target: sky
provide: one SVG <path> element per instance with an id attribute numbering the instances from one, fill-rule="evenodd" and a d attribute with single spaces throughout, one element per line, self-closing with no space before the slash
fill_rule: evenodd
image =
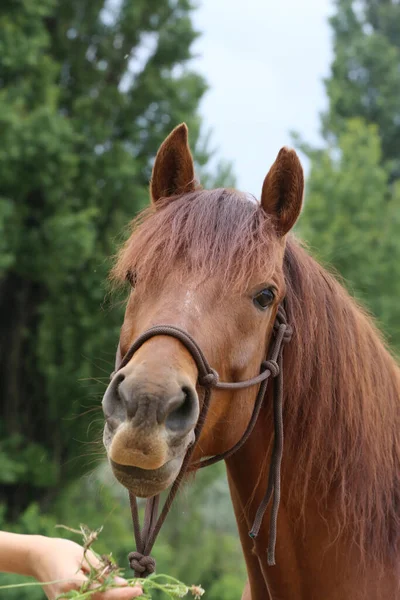
<path id="1" fill-rule="evenodd" d="M 292 145 L 290 131 L 297 131 L 309 142 L 318 144 L 320 123 L 319 114 L 328 105 L 322 79 L 328 75 L 332 56 L 332 39 L 327 19 L 333 11 L 333 0 L 202 0 L 198 1 L 199 8 L 193 13 L 194 27 L 203 33 L 193 48 L 197 56 L 194 61 L 195 69 L 205 76 L 210 88 L 200 106 L 205 126 L 213 131 L 212 141 L 219 151 L 219 156 L 233 162 L 238 188 L 259 197 L 263 180 L 281 146 Z M 304 157 L 300 156 L 307 172 L 308 164 Z"/>

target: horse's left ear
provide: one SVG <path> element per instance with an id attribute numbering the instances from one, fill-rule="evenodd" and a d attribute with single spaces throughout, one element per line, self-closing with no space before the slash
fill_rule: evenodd
<path id="1" fill-rule="evenodd" d="M 150 187 L 152 201 L 156 204 L 159 199 L 195 190 L 195 179 L 193 159 L 188 144 L 188 127 L 183 123 L 174 129 L 161 145 L 159 149 L 155 160 Z"/>
<path id="2" fill-rule="evenodd" d="M 294 225 L 299 215 L 301 210 L 304 191 L 304 179 L 303 170 L 299 158 L 294 150 L 284 147 L 280 151 L 275 161 L 265 179 L 262 187 L 261 204 L 266 213 L 271 215 L 274 219 L 275 227 L 279 236 L 284 236 Z"/>

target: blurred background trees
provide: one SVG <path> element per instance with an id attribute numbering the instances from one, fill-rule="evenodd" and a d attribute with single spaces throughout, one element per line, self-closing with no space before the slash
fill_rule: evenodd
<path id="1" fill-rule="evenodd" d="M 192 6 L 190 0 L 125 0 L 118 2 L 67 0 L 5 0 L 0 7 L 0 300 L 0 527 L 8 529 L 59 535 L 54 526 L 57 520 L 73 526 L 86 520 L 90 527 L 106 526 L 103 541 L 126 565 L 126 551 L 133 548 L 125 492 L 116 498 L 108 488 L 116 482 L 101 483 L 96 474 L 82 482 L 81 476 L 102 460 L 100 399 L 112 370 L 123 306 L 112 306 L 104 300 L 109 262 L 130 219 L 148 202 L 148 184 L 153 158 L 161 142 L 176 124 L 187 121 L 198 169 L 211 185 L 216 177 L 220 186 L 233 181 L 230 165 L 220 163 L 213 174 L 206 170 L 211 153 L 205 132 L 201 132 L 198 106 L 207 86 L 203 78 L 190 69 L 191 47 L 197 36 L 191 21 Z M 184 562 L 200 574 L 207 567 L 202 548 L 206 546 L 212 563 L 216 536 L 202 527 L 204 490 L 192 518 L 178 518 L 169 525 L 169 537 L 187 544 Z M 182 575 L 182 567 L 174 567 L 175 550 L 166 543 L 160 567 Z M 37 589 L 7 593 L 9 598 L 42 598 L 44 593 Z M 238 563 L 240 552 L 238 540 L 231 532 L 227 542 Z M 220 576 L 226 565 L 216 560 L 208 579 Z M 1 582 L 14 579 L 3 575 Z"/>
<path id="2" fill-rule="evenodd" d="M 98 404 L 98 387 L 85 388 L 81 382 L 92 376 L 102 379 L 111 369 L 121 312 L 102 309 L 109 257 L 115 250 L 115 238 L 148 199 L 147 190 L 152 157 L 172 126 L 185 119 L 190 125 L 195 149 L 199 147 L 198 103 L 207 87 L 203 79 L 185 67 L 190 57 L 190 46 L 196 35 L 190 21 L 190 3 L 186 1 L 123 2 L 119 9 L 104 8 L 104 2 L 13 0 L 2 4 L 0 11 L 1 94 L 0 107 L 2 138 L 0 165 L 3 258 L 1 276 L 0 414 L 2 430 L 8 437 L 3 450 L 8 467 L 1 493 L 13 519 L 34 499 L 49 503 L 64 485 L 83 471 L 78 440 L 86 439 L 87 418 L 73 419 Z M 207 152 L 197 152 L 199 163 L 207 162 Z"/>
<path id="3" fill-rule="evenodd" d="M 328 110 L 322 117 L 323 148 L 311 148 L 304 141 L 297 139 L 298 146 L 311 158 L 311 169 L 307 184 L 305 206 L 297 231 L 309 244 L 314 254 L 325 263 L 335 267 L 352 293 L 377 317 L 389 341 L 400 351 L 400 307 L 397 300 L 400 290 L 400 34 L 400 4 L 395 0 L 335 0 L 335 13 L 331 19 L 334 41 L 334 58 L 330 75 L 325 83 L 329 102 Z"/>
<path id="4" fill-rule="evenodd" d="M 31 533 L 65 535 L 53 527 L 58 521 L 75 528 L 81 522 L 93 528 L 104 526 L 98 550 L 114 553 L 122 566 L 133 544 L 126 494 L 102 464 L 100 399 L 112 367 L 123 307 L 106 302 L 108 262 L 123 237 L 127 222 L 148 202 L 148 183 L 152 161 L 158 146 L 176 123 L 187 121 L 199 173 L 206 186 L 234 184 L 232 165 L 222 162 L 210 171 L 210 145 L 199 116 L 199 103 L 207 87 L 203 78 L 191 70 L 192 43 L 195 39 L 191 0 L 91 0 L 3 0 L 0 6 L 0 378 L 0 528 Z M 400 242 L 399 238 L 400 202 L 400 4 L 394 0 L 337 0 L 331 22 L 334 39 L 334 57 L 326 88 L 330 106 L 322 117 L 323 147 L 314 149 L 298 138 L 296 143 L 310 159 L 305 208 L 297 229 L 317 257 L 336 268 L 352 292 L 376 315 L 392 342 L 400 349 Z M 245 578 L 245 570 L 222 466 L 201 472 L 195 482 L 183 491 L 155 547 L 159 569 L 206 588 L 209 600 L 237 600 Z M 38 588 L 7 593 L 4 598 L 38 600 L 44 595 Z M 0 584 L 16 580 L 12 576 L 0 575 Z"/>

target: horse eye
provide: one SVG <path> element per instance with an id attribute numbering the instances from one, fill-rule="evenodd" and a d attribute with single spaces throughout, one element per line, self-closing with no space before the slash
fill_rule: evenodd
<path id="1" fill-rule="evenodd" d="M 256 295 L 253 299 L 253 301 L 257 308 L 259 308 L 263 310 L 267 308 L 267 307 L 271 305 L 275 298 L 275 294 L 274 294 L 273 290 L 266 288 L 268 289 L 264 289 Z"/>
<path id="2" fill-rule="evenodd" d="M 131 270 L 129 270 L 126 275 L 126 279 L 130 285 L 134 288 L 136 284 L 137 277 L 135 272 Z"/>

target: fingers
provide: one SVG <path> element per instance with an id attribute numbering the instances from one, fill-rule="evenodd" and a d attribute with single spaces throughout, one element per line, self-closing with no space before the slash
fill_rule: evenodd
<path id="1" fill-rule="evenodd" d="M 138 586 L 132 587 L 128 586 L 126 581 L 118 577 L 115 579 L 115 583 L 123 587 L 113 588 L 103 592 L 94 593 L 91 600 L 130 600 L 142 595 L 142 589 Z M 60 588 L 56 595 L 62 592 L 64 593 L 73 590 L 78 590 L 85 581 L 88 579 L 82 575 L 83 576 L 76 577 L 68 583 L 63 585 L 61 590 Z M 90 589 L 96 590 L 99 586 L 99 584 L 93 584 Z M 51 594 L 50 598 L 57 597 L 52 595 Z"/>
<path id="2" fill-rule="evenodd" d="M 130 600 L 140 596 L 143 594 L 141 587 L 137 586 L 133 587 L 128 586 L 127 581 L 122 578 L 117 576 L 114 580 L 117 585 L 121 587 L 111 589 L 104 592 L 99 592 L 93 595 L 92 600 Z M 85 554 L 85 559 L 82 564 L 82 572 L 74 578 L 74 581 L 80 580 L 80 585 L 83 581 L 87 581 L 87 577 L 82 573 L 89 573 L 92 567 L 93 568 L 100 571 L 104 566 L 100 560 L 95 555 L 92 551 L 88 550 Z"/>
<path id="3" fill-rule="evenodd" d="M 43 585 L 43 590 L 47 596 L 48 600 L 56 600 L 60 594 L 64 594 L 74 590 L 79 590 L 83 583 L 87 582 L 87 578 L 82 572 L 78 572 L 71 577 L 65 577 L 64 581 L 54 585 Z"/>
<path id="4" fill-rule="evenodd" d="M 134 598 L 138 597 L 142 595 L 142 589 L 139 587 L 124 587 L 116 589 L 118 588 L 111 589 L 105 592 L 96 594 L 93 596 L 93 600 L 130 600 Z"/>

